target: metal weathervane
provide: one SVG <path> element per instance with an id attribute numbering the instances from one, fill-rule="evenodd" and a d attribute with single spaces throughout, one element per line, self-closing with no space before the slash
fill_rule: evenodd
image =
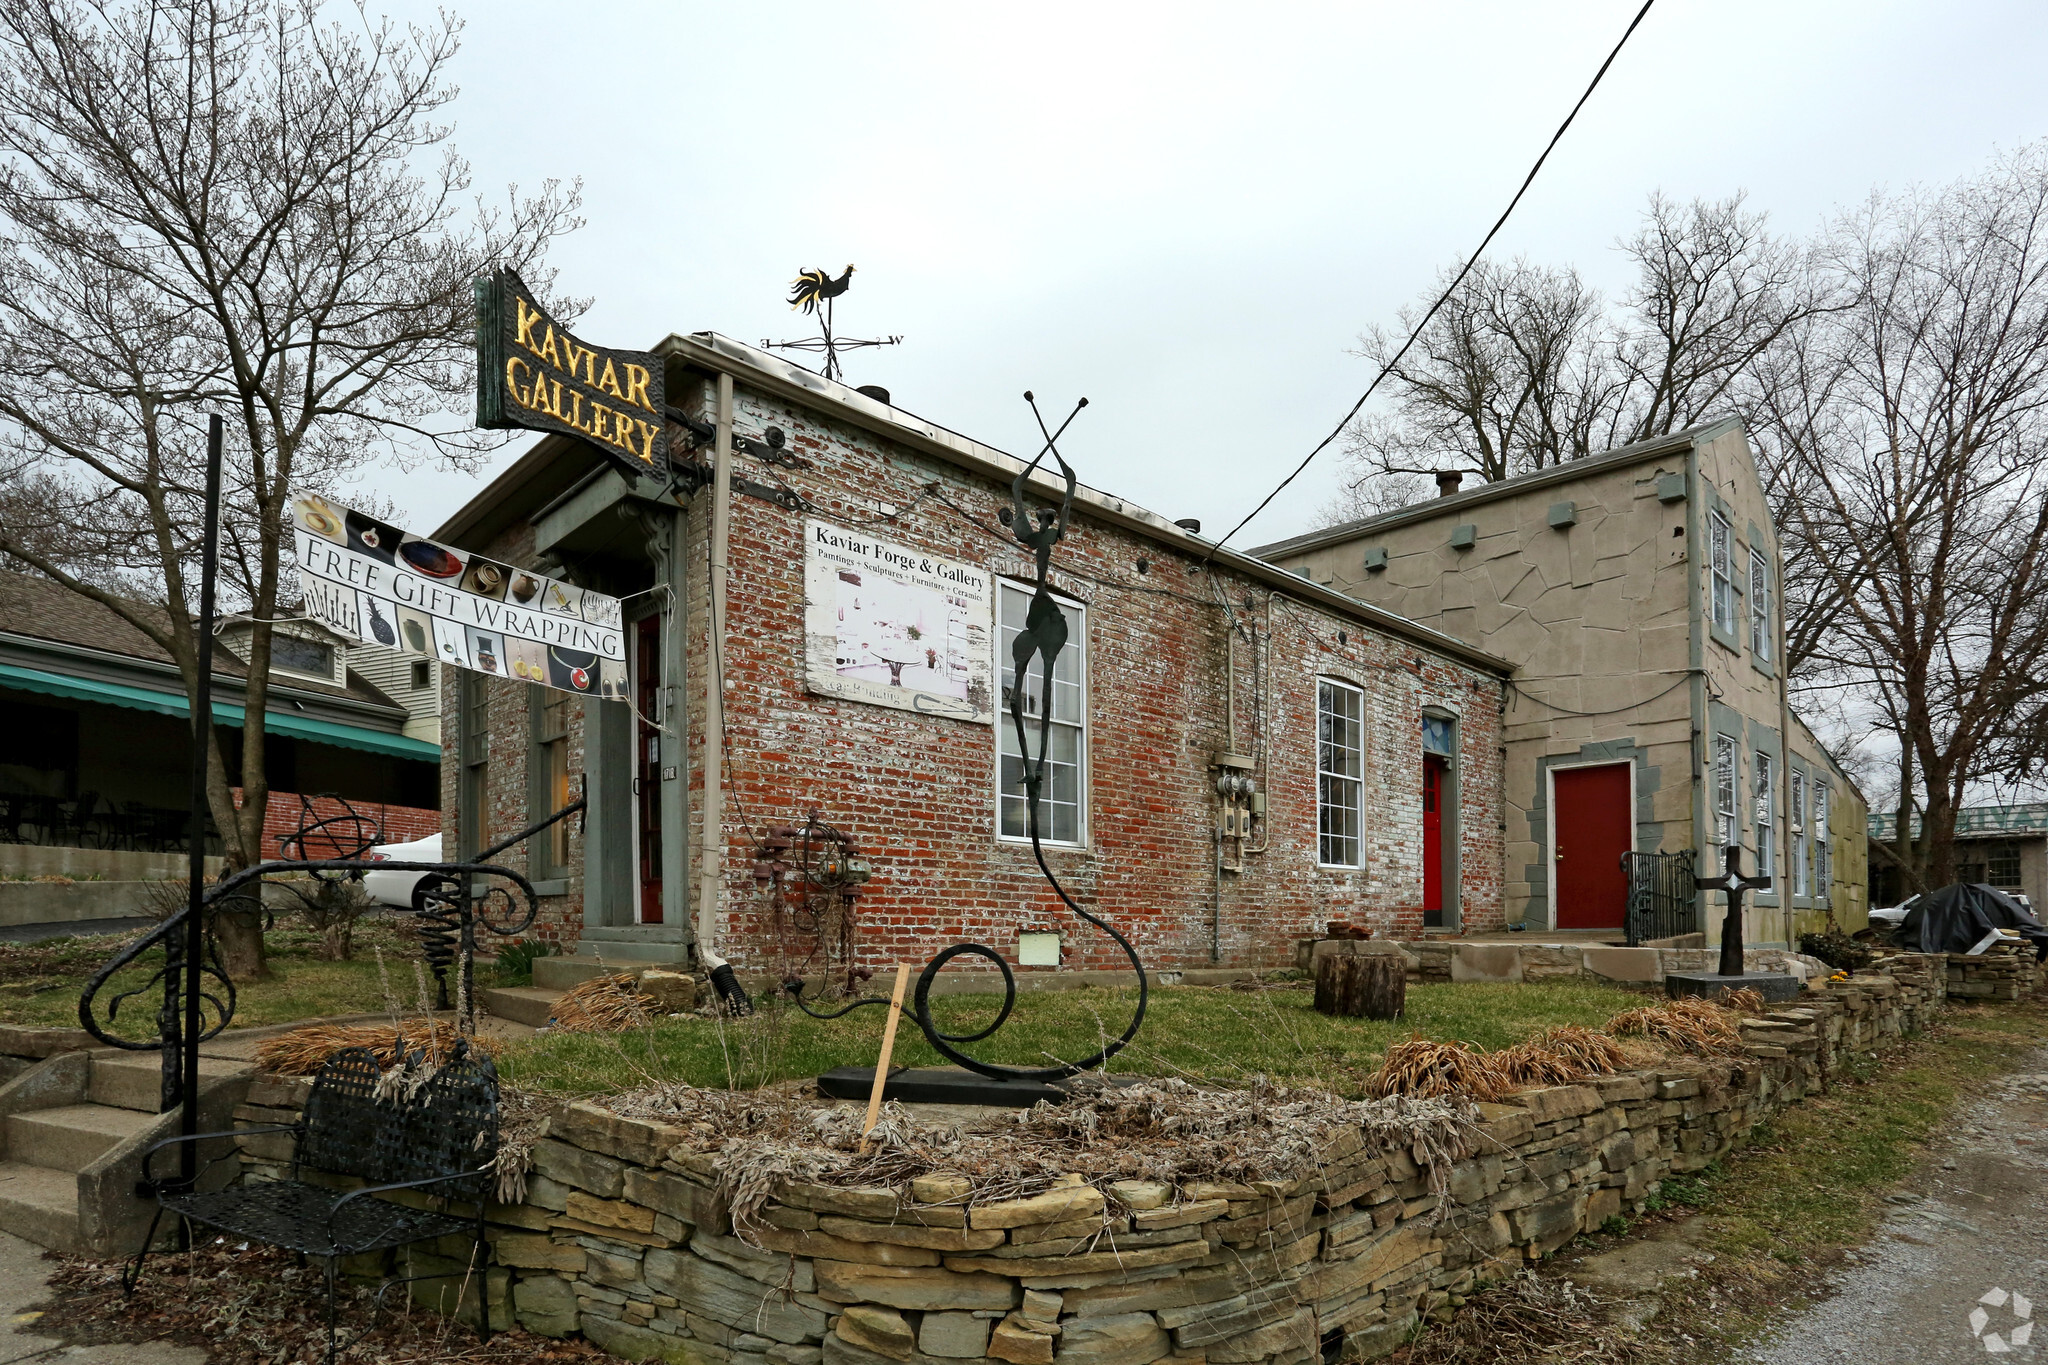
<path id="1" fill-rule="evenodd" d="M 1012 481 L 1012 503 L 997 514 L 1019 544 L 1034 556 L 1034 590 L 1023 628 L 1011 644 L 1015 679 L 1008 708 L 1015 731 L 1021 762 L 1029 838 L 1041 873 L 1063 903 L 1077 916 L 1108 935 L 1123 952 L 1137 978 L 1139 995 L 1133 1015 L 1121 1035 L 1087 1058 L 1050 1067 L 1022 1068 L 979 1061 L 956 1047 L 989 1038 L 1005 1023 L 1016 1002 L 1016 981 L 1007 960 L 994 949 L 974 941 L 955 944 L 935 955 L 919 975 L 913 996 L 914 1017 L 933 1049 L 957 1065 L 997 1080 L 1054 1081 L 1100 1066 L 1127 1046 L 1140 1029 L 1147 1008 L 1149 985 L 1143 965 L 1130 941 L 1114 927 L 1083 908 L 1069 895 L 1045 860 L 1041 843 L 1040 805 L 1047 772 L 1055 662 L 1069 639 L 1066 619 L 1048 584 L 1052 550 L 1066 535 L 1077 481 L 1073 470 L 1059 453 L 1055 444 L 1088 401 L 1083 397 L 1057 431 L 1048 429 L 1031 393 L 1024 393 L 1046 442 L 1039 453 Z M 978 1032 L 957 1035 L 941 1032 L 930 1014 L 930 991 L 939 972 L 953 959 L 967 955 L 992 961 L 1003 977 L 1004 1000 L 993 1021 Z M 1058 508 L 1029 506 L 1024 489 L 1049 453 L 1066 485 Z M 888 1007 L 888 998 L 862 998 L 828 1014 L 812 1010 L 802 1000 L 803 981 L 793 978 L 784 987 L 806 1013 L 821 1019 L 837 1018 L 865 1006 Z M 1034 753 L 1026 717 L 1027 683 L 1035 663 L 1039 673 L 1038 744 Z"/>
<path id="2" fill-rule="evenodd" d="M 803 269 L 792 283 L 792 292 L 788 301 L 792 308 L 817 317 L 821 327 L 821 337 L 788 341 L 762 340 L 762 348 L 822 353 L 824 357 L 824 378 L 837 381 L 844 378 L 839 359 L 839 351 L 899 344 L 903 339 L 900 334 L 878 339 L 850 339 L 836 336 L 833 325 L 833 301 L 849 289 L 855 266 L 849 263 L 835 280 L 822 268 Z"/>

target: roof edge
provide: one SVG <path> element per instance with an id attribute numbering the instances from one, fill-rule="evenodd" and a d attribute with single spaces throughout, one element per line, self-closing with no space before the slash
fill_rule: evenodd
<path id="1" fill-rule="evenodd" d="M 1743 425 L 1739 417 L 1729 416 L 1507 479 L 1488 483 L 1447 496 L 1427 499 L 1410 506 L 1253 548 L 1249 553 L 1261 558 L 1300 553 L 1491 502 L 1530 490 L 1573 481 L 1593 472 L 1636 463 L 1693 447 Z"/>

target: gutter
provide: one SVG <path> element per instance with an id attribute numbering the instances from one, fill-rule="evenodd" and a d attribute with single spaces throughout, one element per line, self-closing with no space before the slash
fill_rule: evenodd
<path id="1" fill-rule="evenodd" d="M 738 375 L 765 393 L 813 409 L 826 409 L 834 418 L 1007 485 L 1027 466 L 1023 460 L 711 332 L 688 336 L 672 335 L 655 348 L 655 353 L 676 358 L 726 378 Z M 1214 544 L 1133 503 L 1083 485 L 1075 493 L 1075 508 L 1102 522 L 1139 534 L 1194 559 L 1210 558 L 1236 572 L 1303 601 L 1504 678 L 1515 671 L 1514 664 L 1451 636 L 1312 582 L 1253 555 Z M 1042 469 L 1033 473 L 1030 484 L 1055 503 L 1064 494 L 1064 483 Z"/>
<path id="2" fill-rule="evenodd" d="M 93 680 L 143 685 L 161 678 L 176 685 L 162 689 L 186 700 L 184 679 L 176 664 L 0 631 L 0 658 L 13 658 L 29 666 L 47 665 L 57 660 L 88 665 L 83 669 L 66 670 Z M 295 711 L 317 718 L 325 717 L 399 735 L 410 713 L 398 707 L 389 707 L 357 698 L 308 691 L 273 681 L 269 689 L 272 697 L 293 705 Z M 238 696 L 246 706 L 246 679 L 230 675 L 217 675 L 214 686 L 222 702 Z M 285 706 L 271 705 L 266 713 L 289 714 Z"/>

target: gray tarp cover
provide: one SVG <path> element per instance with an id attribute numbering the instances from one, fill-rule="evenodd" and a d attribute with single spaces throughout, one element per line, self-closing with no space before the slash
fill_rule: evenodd
<path id="1" fill-rule="evenodd" d="M 2011 897 L 1985 884 L 1954 884 L 1936 890 L 1921 898 L 1908 912 L 1894 935 L 1894 941 L 1909 949 L 1933 953 L 1965 953 L 1995 928 L 2013 931 L 2034 944 L 2038 957 L 2048 956 L 2048 928 Z"/>

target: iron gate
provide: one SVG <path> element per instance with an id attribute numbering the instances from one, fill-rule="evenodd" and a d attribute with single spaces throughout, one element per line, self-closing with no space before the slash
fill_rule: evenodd
<path id="1" fill-rule="evenodd" d="M 1626 942 L 1631 945 L 1699 931 L 1698 899 L 1692 850 L 1668 854 L 1624 853 L 1620 858 L 1629 889 L 1625 922 Z"/>

